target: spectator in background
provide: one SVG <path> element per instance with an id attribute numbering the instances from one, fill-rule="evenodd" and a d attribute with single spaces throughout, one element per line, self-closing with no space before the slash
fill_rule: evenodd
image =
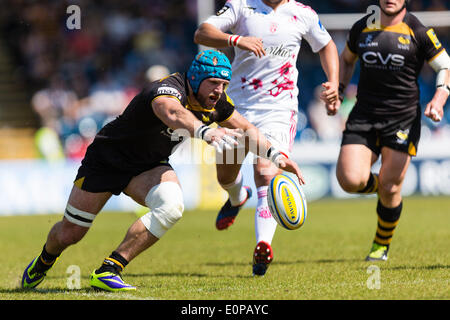
<path id="1" fill-rule="evenodd" d="M 0 14 L 0 27 L 20 69 L 17 72 L 27 80 L 28 87 L 35 92 L 33 107 L 41 119 L 42 125 L 55 131 L 59 136 L 68 156 L 77 158 L 84 154 L 82 145 L 88 143 L 81 141 L 91 139 L 91 133 L 121 112 L 135 94 L 148 81 L 145 77 L 145 72 L 149 66 L 165 63 L 168 69 L 185 69 L 197 48 L 191 41 L 196 25 L 196 18 L 183 2 L 155 0 L 150 2 L 143 0 L 132 0 L 125 3 L 114 0 L 99 3 L 85 0 L 79 0 L 76 4 L 81 8 L 82 18 L 81 29 L 69 30 L 66 25 L 68 3 L 61 1 L 42 0 L 37 2 L 28 3 L 11 0 L 5 0 L 3 4 L 9 8 Z M 76 95 L 71 100 L 79 100 L 73 110 L 64 109 L 68 114 L 63 111 L 55 97 L 48 96 L 48 90 L 55 85 L 48 81 L 56 76 Z"/>
<path id="2" fill-rule="evenodd" d="M 35 139 L 36 147 L 42 158 L 50 161 L 64 159 L 64 154 L 60 140 L 64 129 L 64 124 L 68 119 L 72 120 L 74 111 L 77 107 L 77 97 L 75 93 L 65 87 L 64 81 L 58 76 L 54 76 L 51 81 L 49 87 L 38 91 L 33 96 L 31 102 L 32 108 L 39 116 L 42 127 L 36 132 Z"/>
<path id="3" fill-rule="evenodd" d="M 66 28 L 67 10 L 68 3 L 64 1 L 43 0 L 35 1 L 2 0 L 2 4 L 9 9 L 0 11 L 0 30 L 4 47 L 9 49 L 16 68 L 14 75 L 26 80 L 27 88 L 32 94 L 51 86 L 49 80 L 56 76 L 60 77 L 82 102 L 94 94 L 93 90 L 102 82 L 105 71 L 109 72 L 109 77 L 115 86 L 129 97 L 146 82 L 145 73 L 149 66 L 163 64 L 170 70 L 185 69 L 193 53 L 197 51 L 196 45 L 192 43 L 192 36 L 197 25 L 196 0 L 175 1 L 155 0 L 131 0 L 126 2 L 115 0 L 97 2 L 86 0 L 77 0 L 76 4 L 82 9 L 81 30 L 70 30 Z M 300 0 L 303 4 L 315 6 L 321 13 L 352 12 L 364 12 L 373 1 L 339 0 L 324 1 Z M 450 1 L 440 0 L 413 0 L 411 4 L 411 11 L 434 10 L 450 10 Z M 312 53 L 302 49 L 300 62 L 306 70 L 316 70 L 320 65 Z M 78 131 L 76 123 L 71 123 L 77 119 L 67 116 L 62 122 L 64 132 Z M 333 31 L 332 36 L 340 53 L 345 45 L 342 31 Z M 443 45 L 448 47 L 449 43 L 448 37 L 450 28 L 436 30 L 440 35 Z M 80 137 L 76 138 L 69 133 L 61 135 L 61 141 L 65 146 L 67 138 L 71 136 L 69 145 L 74 145 L 73 141 L 78 141 Z M 300 99 L 304 99 L 301 104 L 306 106 L 313 98 L 310 92 L 303 92 Z M 424 94 L 433 88 L 433 81 L 423 80 Z M 434 132 L 440 129 L 444 122 L 437 126 L 430 121 L 424 123 Z M 217 9 L 222 8 L 226 0 L 216 1 Z M 97 126 L 108 119 L 96 117 Z M 309 85 L 304 83 L 304 89 Z"/>
<path id="4" fill-rule="evenodd" d="M 162 65 L 155 65 L 147 69 L 146 74 L 146 79 L 150 82 L 156 81 L 169 75 L 170 73 L 169 69 L 166 66 Z"/>
<path id="5" fill-rule="evenodd" d="M 60 119 L 70 112 L 69 110 L 74 107 L 74 105 L 78 99 L 75 93 L 67 88 L 62 80 L 60 76 L 53 76 L 50 82 L 50 86 L 36 92 L 33 96 L 31 102 L 33 110 L 38 114 L 41 120 L 41 125 L 52 129 L 59 133 L 61 132 Z"/>
<path id="6" fill-rule="evenodd" d="M 427 9 L 430 11 L 444 11 L 448 9 L 442 0 L 431 0 L 430 3 L 429 7 Z"/>

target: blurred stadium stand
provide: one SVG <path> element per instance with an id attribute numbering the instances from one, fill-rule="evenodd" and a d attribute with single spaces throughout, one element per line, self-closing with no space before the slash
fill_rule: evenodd
<path id="1" fill-rule="evenodd" d="M 51 135 L 41 134 L 37 140 L 37 148 L 30 150 L 29 145 L 34 143 L 35 134 L 41 126 L 56 132 L 65 157 L 81 158 L 96 131 L 107 121 L 121 112 L 133 95 L 149 80 L 147 70 L 157 64 L 169 72 L 185 70 L 198 49 L 193 43 L 192 38 L 197 25 L 197 0 L 133 0 L 127 1 L 111 0 L 91 1 L 87 0 L 69 1 L 43 0 L 34 1 L 20 0 L 3 0 L 4 7 L 9 9 L 0 11 L 0 137 L 3 142 L 0 146 L 0 158 L 46 156 L 41 144 L 51 143 Z M 319 141 L 328 139 L 319 133 L 325 130 L 314 125 L 325 123 L 313 120 L 315 101 L 315 87 L 325 79 L 317 55 L 313 55 L 306 41 L 303 46 L 298 63 L 300 71 L 299 122 L 297 141 Z M 348 13 L 363 13 L 368 6 L 378 2 L 373 0 L 338 0 L 320 1 L 304 0 L 304 4 L 312 6 L 319 14 Z M 434 90 L 434 72 L 425 65 L 420 81 L 423 105 L 431 98 Z M 443 0 L 413 0 L 412 11 L 450 10 L 450 2 Z M 70 30 L 66 28 L 67 7 L 74 4 L 81 8 L 81 30 Z M 450 113 L 447 108 L 446 117 L 439 126 L 424 118 L 425 127 L 429 128 L 430 134 L 447 126 L 450 121 Z M 339 50 L 345 46 L 346 30 L 330 30 Z M 450 48 L 450 27 L 441 27 L 436 30 L 445 47 Z M 345 110 L 340 119 L 328 119 L 329 125 L 339 128 L 349 110 Z M 225 1 L 215 1 L 215 9 L 222 7 Z M 338 139 L 341 134 L 339 130 L 333 139 Z M 20 141 L 13 141 L 12 137 L 20 137 Z M 352 81 L 357 82 L 356 75 Z"/>
<path id="2" fill-rule="evenodd" d="M 226 1 L 202 0 L 1 0 L 4 9 L 0 11 L 0 215 L 40 213 L 61 213 L 65 206 L 75 173 L 88 145 L 103 124 L 118 115 L 144 84 L 165 74 L 186 69 L 199 48 L 193 43 L 193 35 L 199 21 L 209 12 L 220 9 Z M 304 188 L 309 202 L 327 196 L 342 198 L 351 196 L 342 191 L 336 181 L 334 168 L 343 124 L 354 103 L 356 72 L 344 103 L 337 117 L 327 117 L 322 103 L 317 103 L 315 87 L 325 79 L 318 56 L 312 53 L 308 44 L 304 41 L 299 58 L 299 122 L 293 157 L 301 166 L 303 173 L 312 182 Z M 437 125 L 424 117 L 419 155 L 411 164 L 403 189 L 406 194 L 420 193 L 426 195 L 450 194 L 450 110 L 447 103 L 446 118 Z M 225 200 L 226 195 L 211 177 L 215 176 L 214 161 L 206 161 L 202 152 L 202 161 L 188 161 L 176 153 L 170 158 L 185 192 L 186 208 L 215 208 Z M 311 5 L 326 20 L 329 14 L 364 13 L 368 5 L 377 4 L 377 0 L 334 0 L 322 1 L 304 0 L 304 4 Z M 434 93 L 435 72 L 425 65 L 420 80 L 423 106 Z M 450 10 L 450 0 L 412 0 L 412 11 Z M 66 25 L 68 5 L 78 5 L 81 10 L 81 30 L 69 30 Z M 135 210 L 136 204 L 126 196 L 118 196 L 108 203 L 106 210 Z M 344 48 L 347 31 L 328 28 L 340 51 Z M 443 46 L 450 50 L 450 27 L 435 28 Z M 245 185 L 253 186 L 253 172 L 251 161 L 243 166 Z M 254 206 L 256 200 L 252 198 L 248 206 Z M 198 6 L 204 11 L 201 16 L 197 12 Z"/>
<path id="3" fill-rule="evenodd" d="M 197 49 L 192 40 L 196 25 L 196 1 L 133 0 L 129 1 L 106 0 L 100 1 L 67 1 L 45 0 L 34 1 L 18 0 L 3 0 L 2 4 L 9 9 L 0 11 L 0 137 L 3 142 L 0 146 L 0 158 L 40 156 L 42 152 L 28 148 L 35 138 L 34 133 L 42 125 L 57 132 L 66 157 L 82 157 L 84 149 L 97 130 L 108 120 L 121 112 L 135 93 L 149 80 L 147 70 L 153 65 L 161 65 L 169 72 L 186 69 Z M 66 27 L 67 7 L 74 4 L 81 8 L 81 30 L 70 30 Z M 12 141 L 11 130 L 21 133 L 21 141 Z M 22 137 L 29 142 L 24 146 Z"/>

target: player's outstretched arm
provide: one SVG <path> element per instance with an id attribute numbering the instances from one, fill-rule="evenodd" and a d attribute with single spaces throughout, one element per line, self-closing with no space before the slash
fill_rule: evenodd
<path id="1" fill-rule="evenodd" d="M 181 129 L 185 129 L 189 132 L 190 136 L 194 136 L 194 131 L 204 124 L 199 120 L 188 110 L 181 105 L 177 99 L 165 96 L 156 98 L 152 103 L 152 107 L 155 114 L 162 122 L 170 128 L 174 130 Z"/>
<path id="2" fill-rule="evenodd" d="M 240 114 L 236 111 L 234 111 L 233 115 L 226 121 L 220 123 L 221 126 L 231 129 L 238 130 L 242 130 L 244 134 L 242 135 L 241 143 L 244 143 L 246 150 L 272 161 L 276 166 L 283 170 L 293 173 L 298 177 L 300 184 L 305 184 L 305 181 L 301 172 L 297 164 L 291 160 L 282 152 L 273 147 L 263 134 L 253 125 Z"/>
<path id="3" fill-rule="evenodd" d="M 339 57 L 337 49 L 335 44 L 331 39 L 330 42 L 323 48 L 319 52 L 322 67 L 327 77 L 328 81 L 322 84 L 323 88 L 323 91 L 321 95 L 321 98 L 325 103 L 328 115 L 332 115 L 336 114 L 340 105 L 338 88 L 339 86 Z"/>
<path id="4" fill-rule="evenodd" d="M 177 99 L 165 96 L 156 98 L 152 103 L 152 107 L 155 114 L 165 125 L 174 130 L 180 129 L 187 130 L 191 137 L 202 139 L 220 151 L 224 149 L 232 149 L 237 143 L 235 138 L 240 138 L 241 134 L 238 130 L 234 130 L 223 128 L 211 128 L 205 125 L 199 120 L 188 110 L 181 105 Z"/>
<path id="5" fill-rule="evenodd" d="M 266 53 L 263 47 L 263 43 L 261 38 L 253 37 L 246 37 L 238 35 L 231 35 L 227 33 L 223 32 L 211 24 L 207 23 L 202 23 L 196 31 L 194 35 L 194 42 L 197 44 L 204 45 L 209 47 L 218 48 L 223 48 L 231 46 L 236 46 L 241 49 L 250 51 L 259 57 L 266 55 Z"/>

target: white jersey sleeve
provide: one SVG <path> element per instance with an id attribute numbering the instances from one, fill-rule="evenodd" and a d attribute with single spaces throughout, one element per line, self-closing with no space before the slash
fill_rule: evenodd
<path id="1" fill-rule="evenodd" d="M 309 14 L 303 16 L 307 20 L 307 24 L 309 27 L 307 31 L 303 36 L 305 40 L 309 43 L 313 52 L 316 53 L 328 44 L 332 38 L 322 24 L 317 13 L 312 10 L 305 10 Z"/>
<path id="2" fill-rule="evenodd" d="M 214 26 L 223 32 L 232 31 L 235 25 L 237 24 L 239 17 L 240 0 L 231 0 L 227 1 L 223 8 L 219 10 L 216 14 L 211 16 L 204 22 L 210 24 Z"/>

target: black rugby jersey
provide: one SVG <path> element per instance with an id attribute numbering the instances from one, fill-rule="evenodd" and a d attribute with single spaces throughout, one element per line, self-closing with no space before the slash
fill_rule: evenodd
<path id="1" fill-rule="evenodd" d="M 188 87 L 185 74 L 175 73 L 163 79 L 153 82 L 134 97 L 122 114 L 102 128 L 96 136 L 93 142 L 88 148 L 88 153 L 96 157 L 96 162 L 122 170 L 140 170 L 158 162 L 168 159 L 176 145 L 183 141 L 182 137 L 176 137 L 171 129 L 162 122 L 154 113 L 151 104 L 158 96 L 169 96 L 176 99 L 206 125 L 215 122 L 219 123 L 230 118 L 234 110 L 234 106 L 231 100 L 224 92 L 213 109 L 194 108 L 189 105 L 188 96 Z"/>
<path id="2" fill-rule="evenodd" d="M 361 107 L 362 111 L 377 115 L 395 115 L 416 112 L 420 99 L 419 87 L 417 81 L 425 60 L 431 61 L 445 50 L 439 41 L 433 29 L 427 28 L 411 13 L 407 13 L 402 22 L 393 26 L 368 29 L 368 23 L 369 15 L 356 22 L 351 29 L 348 38 L 347 45 L 349 50 L 358 56 L 360 63 L 360 75 L 358 88 L 356 109 Z"/>

